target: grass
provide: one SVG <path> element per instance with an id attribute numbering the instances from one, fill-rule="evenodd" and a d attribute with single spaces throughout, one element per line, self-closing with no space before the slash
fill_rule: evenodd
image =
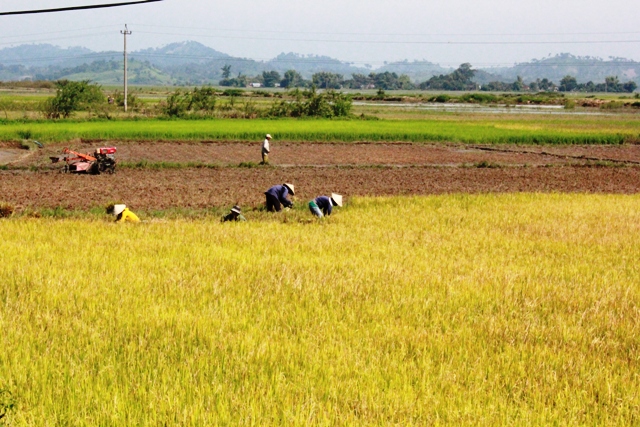
<path id="1" fill-rule="evenodd" d="M 444 141 L 470 143 L 573 144 L 616 144 L 638 141 L 640 137 L 640 126 L 637 120 L 623 116 L 595 119 L 591 117 L 565 119 L 554 117 L 518 118 L 508 117 L 468 117 L 455 114 L 438 114 L 422 120 L 382 120 L 372 121 L 350 120 L 143 120 L 121 121 L 32 121 L 22 122 L 6 121 L 0 124 L 0 140 L 11 141 L 21 140 L 21 135 L 28 134 L 42 142 L 66 141 L 74 139 L 102 140 L 106 139 L 125 140 L 260 140 L 267 132 L 273 134 L 277 140 L 298 141 L 343 141 L 347 142 L 364 141 L 400 141 L 423 142 Z"/>
<path id="2" fill-rule="evenodd" d="M 634 425 L 640 422 L 639 340 L 640 285 L 640 196 L 518 194 L 355 199 L 328 220 L 316 222 L 305 211 L 245 223 L 222 224 L 215 220 L 152 220 L 144 224 L 120 226 L 102 219 L 6 219 L 0 221 L 0 349 L 0 395 L 7 397 L 9 425 L 348 425 Z"/>

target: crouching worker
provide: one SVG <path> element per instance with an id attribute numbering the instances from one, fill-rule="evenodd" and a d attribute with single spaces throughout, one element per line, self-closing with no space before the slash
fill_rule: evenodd
<path id="1" fill-rule="evenodd" d="M 282 205 L 288 208 L 292 208 L 293 204 L 287 197 L 290 192 L 291 196 L 295 195 L 294 190 L 294 185 L 292 184 L 286 183 L 282 185 L 277 185 L 272 187 L 264 193 L 266 197 L 266 207 L 267 211 L 272 212 L 280 212 L 282 209 Z"/>
<path id="2" fill-rule="evenodd" d="M 336 193 L 332 193 L 331 197 L 324 196 L 320 196 L 309 202 L 309 208 L 312 214 L 319 218 L 321 218 L 326 215 L 327 216 L 331 215 L 333 206 L 337 206 L 342 207 L 342 196 Z"/>
<path id="3" fill-rule="evenodd" d="M 221 222 L 234 221 L 246 221 L 246 219 L 241 213 L 241 208 L 237 205 L 235 205 L 231 210 L 229 214 L 225 216 L 221 219 Z"/>
<path id="4" fill-rule="evenodd" d="M 137 223 L 141 220 L 123 204 L 118 204 L 116 205 L 112 205 L 107 208 L 107 214 L 113 214 L 116 218 L 115 222 L 132 222 Z"/>

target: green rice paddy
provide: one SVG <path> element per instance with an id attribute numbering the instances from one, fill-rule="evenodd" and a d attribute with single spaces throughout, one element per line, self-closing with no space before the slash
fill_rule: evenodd
<path id="1" fill-rule="evenodd" d="M 19 141 L 25 139 L 36 139 L 43 143 L 68 141 L 75 139 L 100 140 L 104 139 L 127 140 L 260 140 L 266 132 L 274 135 L 275 140 L 333 142 L 355 142 L 359 141 L 388 142 L 396 141 L 417 142 L 502 143 L 531 144 L 617 144 L 640 141 L 640 122 L 632 116 L 586 117 L 568 118 L 550 116 L 515 118 L 511 116 L 483 117 L 482 118 L 442 114 L 419 120 L 240 120 L 219 119 L 205 120 L 161 120 L 155 119 L 104 121 L 10 121 L 0 122 L 0 141 Z"/>

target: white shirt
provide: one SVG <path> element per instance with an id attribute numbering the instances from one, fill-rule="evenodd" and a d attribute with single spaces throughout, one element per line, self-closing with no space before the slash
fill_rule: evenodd
<path id="1" fill-rule="evenodd" d="M 265 139 L 262 145 L 262 153 L 268 154 L 270 151 L 269 139 Z"/>

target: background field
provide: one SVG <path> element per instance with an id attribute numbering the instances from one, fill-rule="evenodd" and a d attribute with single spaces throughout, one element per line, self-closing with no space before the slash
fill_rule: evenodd
<path id="1" fill-rule="evenodd" d="M 274 141 L 389 141 L 430 142 L 439 141 L 473 143 L 568 144 L 614 144 L 640 142 L 640 121 L 633 115 L 577 116 L 549 116 L 517 117 L 510 115 L 493 116 L 440 113 L 418 120 L 222 120 L 140 120 L 118 121 L 29 121 L 25 122 L 7 121 L 0 124 L 0 141 L 18 141 L 35 138 L 43 143 L 78 139 L 101 140 L 105 139 L 130 140 L 223 140 L 260 141 L 267 132 L 274 136 Z"/>
<path id="2" fill-rule="evenodd" d="M 636 262 L 640 254 L 640 197 L 634 196 L 524 194 L 356 199 L 327 221 L 308 223 L 308 213 L 299 211 L 242 224 L 221 224 L 216 221 L 158 221 L 132 226 L 110 225 L 110 219 L 82 220 L 13 219 L 0 221 L 0 330 L 0 387 L 4 401 L 15 405 L 7 417 L 12 425 L 247 425 L 634 425 L 640 422 L 639 364 L 640 274 Z"/>

